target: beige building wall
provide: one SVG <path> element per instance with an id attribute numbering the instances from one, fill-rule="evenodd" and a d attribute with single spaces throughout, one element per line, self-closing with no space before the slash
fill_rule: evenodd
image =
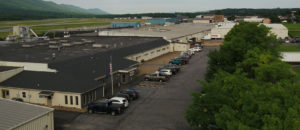
<path id="1" fill-rule="evenodd" d="M 211 20 L 193 20 L 193 23 L 210 23 Z"/>
<path id="2" fill-rule="evenodd" d="M 127 56 L 126 58 L 130 60 L 136 61 L 138 62 L 147 61 L 162 55 L 166 54 L 170 52 L 170 45 L 166 45 L 164 46 L 163 46 L 153 49 L 143 52 L 132 55 Z"/>
<path id="3" fill-rule="evenodd" d="M 18 69 L 7 70 L 9 71 L 0 72 L 0 83 L 16 75 L 24 70 L 23 68 L 16 68 Z"/>
<path id="4" fill-rule="evenodd" d="M 72 93 L 71 93 L 55 92 L 52 99 L 52 106 L 59 106 L 66 107 L 77 108 L 81 109 L 81 98 L 80 94 Z M 65 102 L 65 97 L 67 97 L 68 103 L 67 105 Z M 76 104 L 76 96 L 78 99 L 78 104 Z M 72 105 L 71 103 L 71 97 L 73 101 Z"/>
<path id="5" fill-rule="evenodd" d="M 28 122 L 18 127 L 13 129 L 14 130 L 54 130 L 54 120 L 53 115 L 54 117 L 53 111 L 50 112 L 42 116 Z"/>
<path id="6" fill-rule="evenodd" d="M 8 87 L 1 87 L 0 85 L 0 97 L 3 97 L 2 92 L 2 90 L 7 90 L 9 91 L 9 95 L 4 98 L 10 99 L 15 98 L 19 98 L 23 99 L 24 102 L 43 105 L 48 106 L 53 106 L 66 107 L 77 108 L 81 109 L 81 97 L 79 93 L 75 93 L 59 92 L 56 91 L 52 97 L 52 99 L 49 99 L 45 97 L 40 97 L 39 93 L 43 90 L 27 89 L 18 88 Z M 67 96 L 68 102 L 66 105 L 65 101 L 65 96 Z M 76 104 L 76 96 L 78 99 L 78 104 Z M 71 98 L 72 97 L 73 102 L 71 105 Z"/>
<path id="7" fill-rule="evenodd" d="M 233 28 L 214 28 L 211 30 L 211 34 L 214 35 L 220 34 L 219 35 L 222 37 L 220 38 L 225 38 L 225 35 Z"/>

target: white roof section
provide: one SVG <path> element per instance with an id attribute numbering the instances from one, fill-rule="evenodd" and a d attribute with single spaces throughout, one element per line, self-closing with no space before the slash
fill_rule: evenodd
<path id="1" fill-rule="evenodd" d="M 288 30 L 284 25 L 280 24 L 264 24 L 264 25 L 273 29 L 287 30 Z"/>
<path id="2" fill-rule="evenodd" d="M 141 28 L 135 29 L 118 29 L 107 31 L 105 31 L 99 32 L 100 35 L 105 36 L 109 35 L 110 36 L 142 36 L 159 37 L 163 37 L 168 40 L 173 40 L 171 39 L 183 37 L 188 35 L 193 34 L 199 33 L 203 31 L 208 31 L 213 28 L 213 25 L 211 24 L 199 23 L 181 23 L 183 24 L 179 24 L 164 26 L 146 26 Z"/>
<path id="3" fill-rule="evenodd" d="M 287 62 L 300 62 L 300 52 L 283 52 L 281 53 L 282 59 L 282 61 Z"/>
<path id="4" fill-rule="evenodd" d="M 13 129 L 30 121 L 40 117 L 54 110 L 55 109 L 39 106 L 16 101 L 0 98 L 0 130 L 6 130 Z"/>

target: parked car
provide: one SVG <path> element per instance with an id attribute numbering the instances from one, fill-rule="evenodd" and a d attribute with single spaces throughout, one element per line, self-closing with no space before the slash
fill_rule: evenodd
<path id="1" fill-rule="evenodd" d="M 123 90 L 119 92 L 121 93 L 128 94 L 132 100 L 138 99 L 139 95 L 138 92 L 132 89 L 126 89 L 128 90 Z"/>
<path id="2" fill-rule="evenodd" d="M 88 105 L 88 113 L 109 113 L 114 116 L 117 114 L 121 114 L 123 110 L 122 107 L 124 106 L 120 104 L 113 104 L 112 101 L 108 100 L 103 100 L 105 101 L 101 101 L 93 104 Z"/>
<path id="3" fill-rule="evenodd" d="M 189 58 L 182 56 L 178 56 L 180 57 L 175 58 L 183 61 L 183 64 L 188 64 L 189 62 Z"/>
<path id="4" fill-rule="evenodd" d="M 178 72 L 180 71 L 180 67 L 177 65 L 173 64 L 169 64 L 164 66 L 166 68 L 175 69 L 177 73 Z"/>
<path id="5" fill-rule="evenodd" d="M 145 80 L 148 81 L 154 81 L 165 82 L 169 79 L 168 76 L 164 76 L 158 73 L 155 73 L 151 74 L 145 75 Z"/>
<path id="6" fill-rule="evenodd" d="M 163 68 L 165 69 L 160 69 L 155 73 L 160 73 L 162 75 L 171 77 L 173 74 L 171 69 Z"/>
<path id="7" fill-rule="evenodd" d="M 174 59 L 169 62 L 169 63 L 177 65 L 183 65 L 184 63 L 184 61 L 179 59 Z"/>
<path id="8" fill-rule="evenodd" d="M 119 92 L 116 96 L 117 97 L 122 97 L 129 101 L 131 101 L 130 98 L 130 96 L 128 94 L 122 93 Z"/>
<path id="9" fill-rule="evenodd" d="M 123 105 L 124 108 L 127 108 L 129 105 L 129 103 L 127 99 L 123 97 L 114 97 L 110 99 L 109 100 L 114 104 L 119 104 Z"/>
<path id="10" fill-rule="evenodd" d="M 173 75 L 175 75 L 180 69 L 181 68 L 174 64 L 168 64 L 170 65 L 163 66 L 158 69 L 159 71 L 165 69 L 170 69 Z"/>
<path id="11" fill-rule="evenodd" d="M 202 48 L 200 47 L 194 47 L 194 49 L 197 53 L 198 52 L 202 51 Z"/>

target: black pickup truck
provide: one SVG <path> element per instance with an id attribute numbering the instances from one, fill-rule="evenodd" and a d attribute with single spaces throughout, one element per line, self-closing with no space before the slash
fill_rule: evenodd
<path id="1" fill-rule="evenodd" d="M 114 104 L 109 100 L 103 100 L 105 101 L 101 101 L 93 104 L 88 105 L 88 113 L 109 113 L 114 116 L 117 114 L 121 114 L 123 110 L 123 106 L 120 104 Z"/>

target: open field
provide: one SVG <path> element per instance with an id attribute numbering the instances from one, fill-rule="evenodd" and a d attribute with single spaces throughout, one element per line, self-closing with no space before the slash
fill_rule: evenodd
<path id="1" fill-rule="evenodd" d="M 146 22 L 145 20 L 135 19 L 128 20 L 122 19 L 123 20 L 117 19 L 118 20 L 113 19 L 99 18 L 68 18 L 64 19 L 53 19 L 37 20 L 33 20 L 13 21 L 0 21 L 0 38 L 5 38 L 10 33 L 9 30 L 14 26 L 22 26 L 26 25 L 28 26 L 32 26 L 32 28 L 37 34 L 41 34 L 50 30 L 63 29 L 77 28 L 86 27 L 94 27 L 105 26 L 110 25 L 111 22 Z"/>
<path id="2" fill-rule="evenodd" d="M 294 38 L 294 37 L 299 36 L 300 38 L 300 24 L 283 24 L 288 28 L 289 32 L 289 35 Z"/>
<path id="3" fill-rule="evenodd" d="M 300 52 L 300 47 L 297 45 L 282 45 L 280 46 L 279 47 L 279 51 L 282 52 Z"/>

